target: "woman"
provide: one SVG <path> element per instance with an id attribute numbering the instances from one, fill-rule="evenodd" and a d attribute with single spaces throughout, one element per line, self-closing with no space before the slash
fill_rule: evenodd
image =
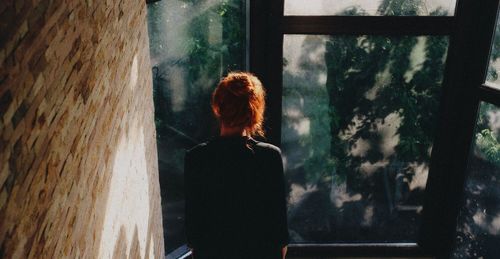
<path id="1" fill-rule="evenodd" d="M 259 79 L 251 74 L 243 72 L 233 72 L 220 81 L 212 96 L 212 109 L 221 126 L 220 135 L 187 151 L 185 161 L 186 232 L 189 246 L 192 250 L 195 259 L 210 258 L 245 258 L 260 259 L 285 257 L 288 240 L 284 175 L 280 149 L 273 145 L 255 140 L 251 136 L 263 136 L 263 125 L 265 102 L 265 92 Z"/>

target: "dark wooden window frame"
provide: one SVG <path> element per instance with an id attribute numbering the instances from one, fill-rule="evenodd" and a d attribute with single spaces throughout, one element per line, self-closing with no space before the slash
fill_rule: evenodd
<path id="1" fill-rule="evenodd" d="M 393 36 L 414 35 L 444 35 L 449 36 L 450 41 L 442 89 L 439 120 L 431 159 L 430 170 L 426 190 L 422 223 L 417 243 L 413 243 L 291 244 L 289 250 L 290 256 L 312 256 L 316 257 L 339 256 L 431 256 L 439 258 L 449 258 L 454 242 L 458 213 L 463 201 L 463 190 L 466 174 L 467 164 L 479 103 L 485 101 L 500 105 L 500 91 L 487 86 L 485 79 L 499 4 L 499 0 L 458 0 L 454 16 L 442 17 L 420 16 L 411 17 L 397 16 L 284 16 L 284 1 L 250 0 L 250 70 L 262 79 L 268 93 L 267 122 L 268 141 L 280 146 L 281 142 L 283 35 L 289 34 L 352 35 L 388 35 Z"/>
<path id="2" fill-rule="evenodd" d="M 500 92 L 487 86 L 485 82 L 487 72 L 499 5 L 499 0 L 476 1 L 472 0 L 459 0 L 455 29 L 449 51 L 442 106 L 440 131 L 434 148 L 427 188 L 426 200 L 424 206 L 424 215 L 420 241 L 421 246 L 430 251 L 434 251 L 438 257 L 449 258 L 452 251 L 455 238 L 458 212 L 464 203 L 464 185 L 466 177 L 468 159 L 473 141 L 473 134 L 480 102 L 484 101 L 500 105 Z"/>

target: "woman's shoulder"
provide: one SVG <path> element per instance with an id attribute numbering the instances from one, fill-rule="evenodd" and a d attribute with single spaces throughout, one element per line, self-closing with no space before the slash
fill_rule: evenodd
<path id="1" fill-rule="evenodd" d="M 191 148 L 186 150 L 186 154 L 192 156 L 204 156 L 204 155 L 212 152 L 216 152 L 216 150 L 211 150 L 219 146 L 223 146 L 229 144 L 233 144 L 237 141 L 241 141 L 238 139 L 228 139 L 213 137 L 206 141 L 198 144 Z M 252 148 L 255 152 L 262 153 L 266 155 L 272 155 L 272 154 L 281 156 L 281 149 L 275 145 L 267 142 L 256 140 L 252 138 L 249 138 L 245 141 L 252 146 Z"/>
<path id="2" fill-rule="evenodd" d="M 253 140 L 255 141 L 255 147 L 256 147 L 264 152 L 276 153 L 281 155 L 281 151 L 280 148 L 272 144 L 267 142 L 257 141 Z"/>
<path id="3" fill-rule="evenodd" d="M 281 149 L 278 147 L 270 143 L 259 141 L 255 140 L 255 146 L 256 146 L 262 149 L 271 151 L 272 152 L 276 152 L 281 153 Z"/>

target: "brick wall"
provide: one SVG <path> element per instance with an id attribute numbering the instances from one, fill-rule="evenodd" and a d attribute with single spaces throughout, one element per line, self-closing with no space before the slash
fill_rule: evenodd
<path id="1" fill-rule="evenodd" d="M 139 258 L 152 257 L 159 258 L 164 256 L 153 110 L 152 89 L 146 21 L 146 1 L 118 0 L 32 0 L 2 0 L 0 6 L 0 258 L 109 258 L 113 256 Z"/>

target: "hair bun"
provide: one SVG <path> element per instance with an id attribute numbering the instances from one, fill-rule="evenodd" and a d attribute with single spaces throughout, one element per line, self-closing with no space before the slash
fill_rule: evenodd
<path id="1" fill-rule="evenodd" d="M 225 86 L 230 93 L 237 97 L 247 97 L 252 94 L 253 94 L 253 84 L 251 80 L 248 75 L 242 74 L 241 74 L 231 75 L 231 74 L 223 80 L 227 82 L 226 83 Z"/>
<path id="2" fill-rule="evenodd" d="M 231 72 L 224 78 L 220 82 L 212 95 L 212 109 L 215 115 L 223 125 L 231 127 L 242 127 L 252 135 L 264 136 L 263 124 L 265 105 L 265 92 L 259 79 L 250 73 L 242 72 Z"/>

